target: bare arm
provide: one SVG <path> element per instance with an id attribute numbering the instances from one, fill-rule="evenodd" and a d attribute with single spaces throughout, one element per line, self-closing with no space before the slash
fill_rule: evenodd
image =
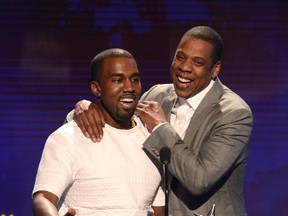
<path id="1" fill-rule="evenodd" d="M 154 216 L 164 216 L 165 214 L 165 207 L 163 206 L 152 206 L 152 207 L 154 211 Z"/>
<path id="2" fill-rule="evenodd" d="M 102 139 L 103 135 L 103 128 L 106 122 L 104 116 L 101 111 L 97 103 L 97 101 L 92 103 L 90 101 L 86 100 L 81 100 L 75 104 L 75 110 L 74 119 L 78 125 L 84 135 L 89 138 L 94 142 L 98 142 Z M 156 107 L 154 106 L 160 107 L 159 104 L 157 106 L 155 102 L 151 105 L 149 104 L 145 106 L 149 106 L 152 108 Z M 148 125 L 152 127 L 152 129 L 155 125 L 152 119 L 150 120 L 151 126 L 150 124 Z M 141 98 L 141 102 L 142 101 L 146 98 L 144 97 L 150 92 L 146 92 Z M 163 121 L 162 117 L 165 115 L 161 112 L 161 117 L 160 121 L 162 122 L 165 120 L 166 122 L 165 116 Z M 157 86 L 155 86 L 150 89 L 153 89 Z M 142 109 L 142 113 L 144 112 L 143 109 Z M 158 114 L 156 116 L 160 117 Z M 145 108 L 145 107 L 141 107 L 141 108 Z M 156 114 L 156 112 L 153 113 Z"/>
<path id="3" fill-rule="evenodd" d="M 33 199 L 32 203 L 33 213 L 35 216 L 58 216 L 58 212 L 56 208 L 56 205 L 58 201 L 58 197 L 55 195 L 49 192 L 45 191 L 39 191 L 33 195 Z"/>
<path id="4" fill-rule="evenodd" d="M 57 196 L 47 191 L 39 191 L 33 195 L 32 207 L 34 216 L 57 216 L 59 215 L 57 210 L 56 205 L 58 201 L 59 200 Z M 70 208 L 69 208 L 68 212 L 64 215 L 67 216 L 74 216 L 76 213 L 74 209 Z"/>
<path id="5" fill-rule="evenodd" d="M 103 128 L 105 124 L 105 120 L 101 110 L 100 109 L 96 100 L 96 103 L 90 103 L 89 107 L 87 109 L 87 100 L 83 100 L 76 103 L 75 108 L 75 114 L 74 119 L 77 123 L 83 134 L 94 142 L 98 142 L 102 139 L 103 133 Z"/>

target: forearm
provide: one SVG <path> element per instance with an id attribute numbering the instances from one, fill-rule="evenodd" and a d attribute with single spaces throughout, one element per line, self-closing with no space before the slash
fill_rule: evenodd
<path id="1" fill-rule="evenodd" d="M 37 194 L 33 199 L 32 203 L 33 215 L 36 216 L 57 216 L 59 215 L 57 209 L 54 204 L 44 197 L 45 196 L 41 194 Z"/>
<path id="2" fill-rule="evenodd" d="M 165 206 L 152 206 L 154 212 L 154 216 L 164 216 L 165 214 Z"/>

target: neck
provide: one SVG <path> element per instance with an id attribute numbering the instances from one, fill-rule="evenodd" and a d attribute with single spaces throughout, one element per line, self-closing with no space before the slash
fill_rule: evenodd
<path id="1" fill-rule="evenodd" d="M 120 129 L 130 129 L 135 127 L 136 125 L 136 123 L 132 116 L 132 118 L 131 119 L 122 121 L 116 121 L 113 119 L 109 118 L 105 118 L 106 123 L 115 128 Z"/>

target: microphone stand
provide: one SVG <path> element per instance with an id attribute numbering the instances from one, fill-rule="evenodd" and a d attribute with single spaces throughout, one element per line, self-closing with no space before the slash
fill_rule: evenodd
<path id="1" fill-rule="evenodd" d="M 164 182 L 165 198 L 165 216 L 168 216 L 169 214 L 169 193 L 168 176 L 168 164 L 170 163 L 171 155 L 171 150 L 167 147 L 163 147 L 160 151 L 160 160 L 163 165 L 164 178 Z"/>
<path id="2" fill-rule="evenodd" d="M 213 204 L 207 216 L 215 216 L 215 208 L 216 206 L 217 205 Z"/>
<path id="3" fill-rule="evenodd" d="M 165 216 L 168 216 L 168 213 L 169 209 L 168 211 L 169 207 L 168 209 L 169 203 L 169 193 L 168 178 L 168 164 L 167 162 L 163 164 L 165 180 L 164 186 L 165 188 Z"/>

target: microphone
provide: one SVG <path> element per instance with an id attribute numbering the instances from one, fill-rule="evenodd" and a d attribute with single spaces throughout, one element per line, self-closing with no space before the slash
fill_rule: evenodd
<path id="1" fill-rule="evenodd" d="M 169 195 L 168 178 L 168 164 L 170 163 L 171 157 L 171 151 L 168 147 L 164 147 L 160 150 L 159 154 L 160 156 L 160 160 L 163 165 L 164 178 L 165 182 L 165 216 L 168 216 L 168 211 L 169 199 Z"/>
<path id="2" fill-rule="evenodd" d="M 167 165 L 170 163 L 171 155 L 171 151 L 168 147 L 164 147 L 160 150 L 159 155 L 160 153 L 160 160 L 162 164 Z"/>

